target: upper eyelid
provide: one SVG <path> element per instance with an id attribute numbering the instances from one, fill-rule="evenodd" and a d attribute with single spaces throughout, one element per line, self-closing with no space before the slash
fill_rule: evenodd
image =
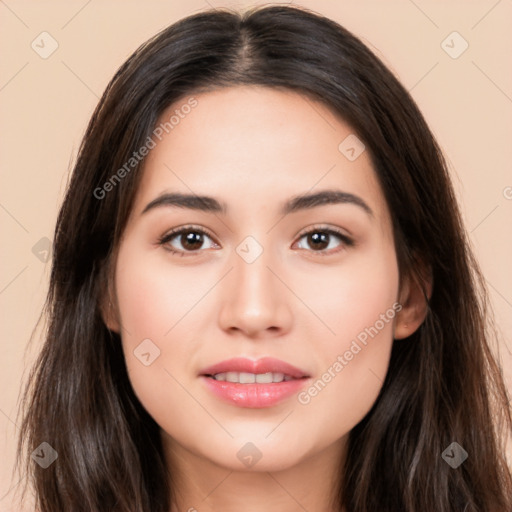
<path id="1" fill-rule="evenodd" d="M 322 231 L 327 232 L 351 239 L 353 238 L 351 234 L 347 232 L 347 230 L 338 227 L 336 228 L 320 224 L 311 226 L 310 226 L 299 231 L 295 236 L 297 237 L 301 237 L 312 232 L 318 231 Z"/>
<path id="2" fill-rule="evenodd" d="M 215 239 L 215 237 L 210 231 L 205 228 L 192 225 L 186 225 L 176 228 L 172 229 L 160 237 L 162 239 L 172 236 L 175 236 L 187 231 L 194 231 L 198 232 L 203 233 L 209 236 L 210 238 Z"/>

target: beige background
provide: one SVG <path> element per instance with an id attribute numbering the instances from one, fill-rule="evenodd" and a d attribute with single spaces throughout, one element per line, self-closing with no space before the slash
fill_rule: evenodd
<path id="1" fill-rule="evenodd" d="M 89 118 L 105 86 L 121 63 L 146 39 L 183 16 L 210 7 L 258 5 L 265 2 L 229 2 L 220 0 L 166 1 L 110 1 L 59 1 L 36 2 L 0 0 L 2 59 L 0 74 L 1 148 L 0 230 L 1 234 L 0 306 L 2 311 L 0 373 L 0 511 L 14 510 L 11 500 L 19 480 L 12 478 L 17 417 L 17 402 L 21 379 L 41 341 L 36 337 L 31 351 L 26 351 L 30 334 L 37 320 L 46 290 L 51 262 L 44 261 L 45 237 L 51 240 L 57 209 L 64 191 L 69 170 Z M 500 354 L 505 369 L 508 385 L 512 389 L 512 227 L 512 69 L 509 63 L 512 52 L 512 4 L 511 0 L 459 1 L 297 1 L 293 3 L 306 6 L 336 20 L 360 37 L 387 63 L 415 98 L 448 158 L 468 231 L 489 286 L 498 325 L 503 333 Z M 38 36 L 46 30 L 58 43 L 58 49 L 45 60 L 31 48 L 32 42 L 50 49 L 48 36 Z M 445 52 L 460 52 L 465 42 L 457 36 L 448 36 L 456 30 L 470 46 L 456 60 Z"/>

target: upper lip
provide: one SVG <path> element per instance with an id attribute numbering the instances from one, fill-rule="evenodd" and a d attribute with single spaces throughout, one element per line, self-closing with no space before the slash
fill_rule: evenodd
<path id="1" fill-rule="evenodd" d="M 307 373 L 300 369 L 286 362 L 270 357 L 264 357 L 257 360 L 253 360 L 239 357 L 223 361 L 208 367 L 201 371 L 201 375 L 214 375 L 227 372 L 243 372 L 257 374 L 262 374 L 270 372 L 275 373 L 282 373 L 296 379 L 308 377 Z"/>

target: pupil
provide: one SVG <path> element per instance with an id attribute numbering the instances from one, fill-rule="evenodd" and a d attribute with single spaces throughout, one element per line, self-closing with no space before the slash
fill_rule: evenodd
<path id="1" fill-rule="evenodd" d="M 196 249 L 200 247 L 202 245 L 202 234 L 195 232 L 188 232 L 185 237 L 186 241 L 185 245 L 183 246 L 187 246 L 192 249 Z M 199 247 L 190 247 L 190 246 L 198 245 Z"/>
<path id="2" fill-rule="evenodd" d="M 317 248 L 322 249 L 328 246 L 328 241 L 327 239 L 329 235 L 325 233 L 315 233 L 311 235 L 310 236 L 310 240 L 314 242 L 312 245 Z M 322 245 L 324 243 L 325 247 Z"/>

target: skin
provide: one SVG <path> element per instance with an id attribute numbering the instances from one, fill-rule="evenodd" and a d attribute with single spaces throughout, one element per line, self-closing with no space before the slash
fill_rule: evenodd
<path id="1" fill-rule="evenodd" d="M 326 107 L 299 94 L 254 86 L 240 86 L 194 95 L 199 104 L 172 129 L 146 157 L 143 174 L 132 211 L 116 257 L 111 309 L 104 315 L 107 326 L 121 335 L 129 376 L 137 397 L 161 428 L 166 459 L 176 482 L 177 494 L 173 510 L 272 512 L 334 510 L 332 499 L 349 432 L 366 415 L 379 395 L 388 366 L 393 339 L 407 337 L 421 324 L 426 311 L 420 291 L 406 281 L 401 291 L 390 215 L 367 150 L 351 162 L 337 148 L 354 130 Z M 198 376 L 204 367 L 237 356 L 255 359 L 268 355 L 295 365 L 311 376 L 305 389 L 319 378 L 350 348 L 352 341 L 398 301 L 403 307 L 308 404 L 300 404 L 296 395 L 273 407 L 253 409 L 238 407 L 220 400 L 207 389 Z M 372 216 L 355 204 L 328 204 L 280 216 L 279 206 L 290 197 L 333 188 L 359 196 L 372 209 Z M 227 204 L 226 214 L 163 206 L 142 213 L 146 205 L 162 193 L 170 191 L 212 196 Z M 182 235 L 166 245 L 186 253 L 183 257 L 173 254 L 157 241 L 172 229 L 190 224 L 211 232 L 192 252 Z M 302 235 L 314 228 L 337 228 L 355 241 L 351 247 L 332 234 L 321 252 Z M 235 249 L 250 234 L 264 250 L 253 263 L 246 263 Z M 160 350 L 160 356 L 146 367 L 132 353 L 148 337 Z M 263 455 L 255 465 L 246 468 L 236 453 L 250 441 Z M 173 104 L 162 116 L 163 121 L 187 99 Z"/>

